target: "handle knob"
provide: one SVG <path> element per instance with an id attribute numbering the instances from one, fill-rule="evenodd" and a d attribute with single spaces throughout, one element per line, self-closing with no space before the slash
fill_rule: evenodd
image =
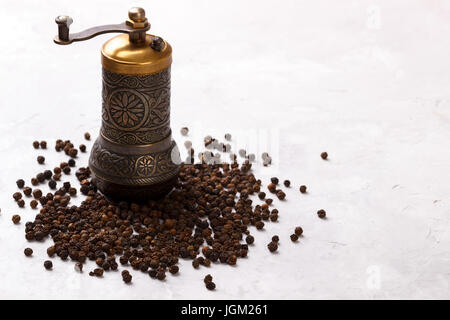
<path id="1" fill-rule="evenodd" d="M 58 37 L 63 41 L 69 41 L 69 28 L 72 23 L 73 23 L 73 19 L 70 17 L 65 15 L 61 15 L 57 17 L 56 17 L 55 21 L 58 25 Z"/>

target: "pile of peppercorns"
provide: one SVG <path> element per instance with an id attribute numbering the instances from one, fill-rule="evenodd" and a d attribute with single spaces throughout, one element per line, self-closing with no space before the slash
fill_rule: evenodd
<path id="1" fill-rule="evenodd" d="M 17 185 L 27 197 L 33 196 L 29 206 L 36 209 L 39 201 L 42 207 L 34 220 L 25 223 L 25 238 L 29 241 L 45 241 L 49 236 L 54 243 L 46 250 L 49 257 L 57 256 L 63 260 L 69 259 L 75 262 L 75 270 L 81 272 L 87 259 L 94 261 L 98 267 L 89 272 L 89 276 L 102 277 L 105 271 L 117 270 L 120 264 L 148 274 L 150 278 L 164 280 L 167 272 L 177 275 L 179 258 L 191 259 L 193 268 L 208 267 L 214 263 L 235 265 L 238 259 L 247 256 L 249 248 L 254 242 L 254 237 L 249 233 L 252 226 L 261 231 L 267 222 L 277 222 L 278 210 L 271 207 L 274 201 L 262 191 L 262 182 L 253 175 L 251 169 L 255 156 L 241 149 L 238 154 L 246 160 L 240 165 L 236 162 L 237 155 L 230 153 L 231 163 L 221 163 L 219 153 L 214 154 L 210 151 L 199 152 L 201 163 L 193 164 L 194 151 L 190 141 L 184 142 L 189 154 L 187 161 L 181 165 L 179 179 L 171 193 L 161 200 L 151 200 L 143 204 L 108 201 L 90 181 L 90 169 L 81 167 L 75 173 L 80 185 L 80 192 L 86 197 L 79 206 L 70 205 L 71 198 L 77 194 L 77 189 L 65 181 L 60 188 L 56 189 L 62 173 L 70 175 L 71 167 L 75 167 L 78 151 L 70 141 L 58 139 L 55 145 L 56 152 L 64 151 L 70 158 L 67 162 L 63 162 L 52 171 L 46 170 L 30 180 L 33 187 L 48 180 L 49 189 L 55 190 L 44 195 L 40 189 L 26 186 L 23 179 L 16 180 Z M 231 146 L 207 135 L 204 140 L 205 148 L 231 153 Z M 286 194 L 279 186 L 279 178 L 273 177 L 267 189 L 280 200 L 285 200 Z M 278 249 L 279 238 L 276 234 L 267 246 L 271 253 Z M 20 191 L 12 194 L 19 207 L 26 206 Z M 211 275 L 207 275 L 204 280 L 207 289 L 212 290 L 216 288 Z M 303 232 L 302 227 L 296 227 L 290 238 L 295 243 Z M 124 283 L 130 283 L 133 277 L 127 269 L 121 272 Z M 45 149 L 48 144 L 44 141 L 34 141 L 32 147 Z M 262 157 L 266 167 L 273 159 L 265 152 Z M 249 197 L 255 193 L 263 203 L 257 204 Z M 53 268 L 52 262 L 48 260 L 43 263 L 47 271 Z M 26 248 L 24 254 L 29 257 L 34 253 L 31 248 Z M 20 215 L 14 215 L 12 219 L 15 224 L 20 223 Z M 318 216 L 325 219 L 325 210 L 319 210 Z M 86 152 L 86 146 L 82 144 L 78 147 L 81 152 Z M 283 184 L 287 189 L 292 184 L 288 179 Z M 182 135 L 187 135 L 189 131 L 186 127 L 181 130 Z M 306 193 L 306 186 L 300 186 L 300 193 Z M 41 164 L 46 160 L 40 155 L 37 162 Z M 230 141 L 232 136 L 226 133 L 225 140 Z M 90 140 L 90 135 L 86 132 L 85 139 Z"/>

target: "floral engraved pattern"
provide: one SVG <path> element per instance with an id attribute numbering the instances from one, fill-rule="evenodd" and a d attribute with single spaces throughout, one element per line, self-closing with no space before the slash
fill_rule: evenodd
<path id="1" fill-rule="evenodd" d="M 154 171 L 156 167 L 155 164 L 155 160 L 153 156 L 141 156 L 137 161 L 137 171 L 139 175 L 144 176 L 150 176 Z"/>
<path id="2" fill-rule="evenodd" d="M 118 89 L 113 92 L 108 99 L 109 111 L 110 118 L 115 126 L 120 129 L 127 130 L 137 129 L 143 124 L 147 117 L 148 109 L 144 101 L 145 99 L 137 92 L 131 89 Z"/>
<path id="3" fill-rule="evenodd" d="M 154 183 L 164 181 L 178 174 L 179 167 L 179 163 L 172 161 L 175 153 L 175 158 L 179 158 L 179 152 L 173 140 L 168 150 L 142 155 L 125 155 L 116 153 L 105 149 L 96 141 L 92 149 L 89 161 L 89 165 L 95 174 L 105 178 L 118 184 L 136 185 Z"/>
<path id="4" fill-rule="evenodd" d="M 102 98 L 103 103 L 102 112 L 102 132 L 104 136 L 117 143 L 130 145 L 147 144 L 159 141 L 167 137 L 170 133 L 170 67 L 160 73 L 140 76 L 116 74 L 103 68 L 103 75 Z"/>

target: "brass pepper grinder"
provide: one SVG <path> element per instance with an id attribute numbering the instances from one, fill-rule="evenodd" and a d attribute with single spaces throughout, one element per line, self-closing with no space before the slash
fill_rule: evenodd
<path id="1" fill-rule="evenodd" d="M 54 42 L 61 45 L 69 44 L 73 42 L 87 40 L 103 33 L 123 33 L 112 38 L 103 44 L 101 52 L 103 78 L 102 89 L 102 123 L 99 136 L 92 147 L 89 162 L 89 166 L 93 175 L 93 182 L 104 195 L 117 199 L 144 201 L 150 198 L 159 198 L 170 192 L 177 179 L 180 161 L 179 151 L 171 136 L 170 119 L 170 70 L 172 58 L 172 47 L 162 38 L 145 33 L 151 28 L 143 8 L 131 8 L 128 13 L 129 19 L 120 24 L 93 27 L 78 33 L 69 33 L 69 27 L 73 20 L 67 16 L 58 16 L 55 20 L 58 25 L 58 36 L 55 37 Z"/>

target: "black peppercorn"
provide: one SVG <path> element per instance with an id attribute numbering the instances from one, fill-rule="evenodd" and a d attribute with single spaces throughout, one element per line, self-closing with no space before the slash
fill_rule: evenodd
<path id="1" fill-rule="evenodd" d="M 38 198 L 42 197 L 42 191 L 39 189 L 34 189 L 32 193 L 34 198 L 36 199 L 40 199 Z"/>
<path id="2" fill-rule="evenodd" d="M 259 199 L 262 200 L 266 197 L 266 194 L 263 192 L 259 192 L 258 195 Z"/>
<path id="3" fill-rule="evenodd" d="M 299 226 L 295 228 L 295 234 L 299 236 L 301 236 L 303 232 L 303 229 Z"/>
<path id="4" fill-rule="evenodd" d="M 279 179 L 276 177 L 272 177 L 271 180 L 272 183 L 276 185 L 279 183 Z"/>
<path id="5" fill-rule="evenodd" d="M 23 208 L 25 205 L 25 201 L 23 199 L 19 199 L 17 202 L 18 206 L 21 208 Z"/>
<path id="6" fill-rule="evenodd" d="M 13 195 L 14 200 L 17 201 L 22 198 L 22 194 L 19 192 L 15 192 Z"/>
<path id="7" fill-rule="evenodd" d="M 93 271 L 94 275 L 98 277 L 102 277 L 104 272 L 104 269 L 102 268 L 95 268 Z"/>
<path id="8" fill-rule="evenodd" d="M 23 192 L 26 196 L 30 196 L 32 192 L 32 189 L 29 187 L 27 186 L 23 188 Z"/>
<path id="9" fill-rule="evenodd" d="M 45 170 L 43 173 L 44 178 L 48 180 L 51 179 L 52 175 L 53 174 L 51 170 Z"/>
<path id="10" fill-rule="evenodd" d="M 39 156 L 37 157 L 37 161 L 39 164 L 43 164 L 45 161 L 45 157 L 41 156 Z"/>
<path id="11" fill-rule="evenodd" d="M 34 209 L 37 207 L 38 204 L 38 201 L 34 199 L 30 201 L 30 206 L 33 210 Z"/>
<path id="12" fill-rule="evenodd" d="M 18 188 L 22 189 L 24 187 L 25 181 L 22 179 L 18 179 L 16 182 Z"/>
<path id="13" fill-rule="evenodd" d="M 264 222 L 260 221 L 257 221 L 255 224 L 255 225 L 258 230 L 262 230 L 264 227 Z"/>
<path id="14" fill-rule="evenodd" d="M 173 265 L 169 267 L 169 272 L 172 274 L 177 274 L 179 270 L 179 267 L 175 265 Z"/>
<path id="15" fill-rule="evenodd" d="M 84 137 L 86 140 L 90 140 L 90 136 L 91 137 L 89 133 L 87 131 L 84 135 Z"/>
<path id="16" fill-rule="evenodd" d="M 324 219 L 326 216 L 326 211 L 322 209 L 320 209 L 320 211 L 319 209 L 317 213 L 319 217 L 319 218 Z"/>
<path id="17" fill-rule="evenodd" d="M 33 254 L 33 250 L 30 248 L 25 248 L 24 251 L 25 256 L 29 257 Z"/>
<path id="18" fill-rule="evenodd" d="M 132 280 L 132 276 L 127 270 L 123 270 L 125 271 L 122 271 L 121 276 L 122 274 L 122 280 L 127 284 L 131 282 Z"/>
<path id="19" fill-rule="evenodd" d="M 74 148 L 70 148 L 72 149 L 69 149 L 68 155 L 73 158 L 75 158 L 77 156 L 78 150 Z"/>
<path id="20" fill-rule="evenodd" d="M 50 260 L 46 260 L 44 263 L 44 265 L 45 269 L 49 270 L 52 269 L 53 265 L 51 261 Z"/>
<path id="21" fill-rule="evenodd" d="M 206 275 L 204 278 L 204 282 L 205 284 L 209 282 L 212 282 L 213 278 L 210 274 Z"/>
<path id="22" fill-rule="evenodd" d="M 63 168 L 64 175 L 65 174 L 67 175 L 70 174 L 71 170 L 69 166 L 67 166 Z"/>
<path id="23" fill-rule="evenodd" d="M 295 234 L 291 234 L 290 238 L 292 242 L 296 242 L 298 239 L 299 238 L 297 234 L 293 233 Z"/>
<path id="24" fill-rule="evenodd" d="M 13 223 L 15 224 L 19 224 L 21 219 L 20 215 L 13 215 L 12 218 Z"/>
<path id="25" fill-rule="evenodd" d="M 56 181 L 52 179 L 53 180 L 50 180 L 48 184 L 51 190 L 52 188 L 53 190 L 56 189 L 57 183 Z"/>
<path id="26" fill-rule="evenodd" d="M 321 158 L 324 160 L 326 160 L 328 156 L 327 152 L 322 152 L 321 154 Z"/>
<path id="27" fill-rule="evenodd" d="M 284 200 L 286 196 L 286 195 L 282 190 L 278 190 L 276 193 L 276 197 L 277 196 L 279 200 Z"/>
<path id="28" fill-rule="evenodd" d="M 84 153 L 85 151 L 86 153 L 86 145 L 82 144 L 80 144 L 79 147 L 80 151 Z"/>
<path id="29" fill-rule="evenodd" d="M 286 187 L 290 187 L 290 183 L 291 184 L 289 180 L 285 180 L 284 182 L 284 186 Z"/>
<path id="30" fill-rule="evenodd" d="M 208 290 L 215 290 L 216 286 L 214 282 L 210 281 L 212 282 L 207 282 L 205 285 Z"/>
<path id="31" fill-rule="evenodd" d="M 71 167 L 75 167 L 76 163 L 74 159 L 69 159 L 68 161 L 68 165 Z"/>
<path id="32" fill-rule="evenodd" d="M 158 270 L 157 273 L 156 277 L 157 279 L 162 281 L 163 280 L 165 279 L 166 275 L 164 271 L 165 270 Z"/>
<path id="33" fill-rule="evenodd" d="M 301 193 L 306 193 L 307 187 L 305 185 L 301 185 L 299 189 Z"/>
<path id="34" fill-rule="evenodd" d="M 267 246 L 270 252 L 275 252 L 278 248 L 278 247 L 277 243 L 272 241 L 273 242 L 270 242 Z"/>
<path id="35" fill-rule="evenodd" d="M 272 242 L 278 243 L 279 241 L 279 236 L 278 235 L 274 235 L 272 238 Z"/>
<path id="36" fill-rule="evenodd" d="M 38 185 L 39 183 L 38 179 L 36 178 L 31 178 L 31 184 L 34 186 Z"/>
<path id="37" fill-rule="evenodd" d="M 33 147 L 36 149 L 38 149 L 40 145 L 39 142 L 40 141 L 33 141 Z"/>
<path id="38" fill-rule="evenodd" d="M 245 240 L 247 244 L 253 244 L 254 242 L 254 237 L 252 235 L 248 235 Z"/>

